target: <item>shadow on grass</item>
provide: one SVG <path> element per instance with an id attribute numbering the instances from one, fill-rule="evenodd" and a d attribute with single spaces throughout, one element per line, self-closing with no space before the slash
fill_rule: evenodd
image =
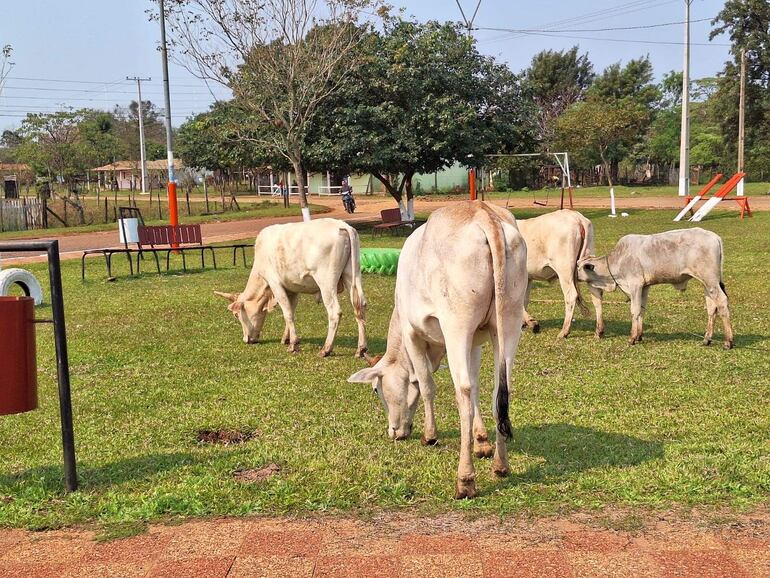
<path id="1" fill-rule="evenodd" d="M 170 453 L 155 453 L 123 459 L 98 466 L 91 466 L 86 463 L 78 463 L 78 476 L 81 490 L 101 489 L 127 482 L 134 482 L 149 479 L 159 474 L 185 467 L 195 466 L 210 462 L 216 458 L 209 455 L 198 455 L 186 452 L 174 452 Z M 14 474 L 0 474 L 0 488 L 12 489 L 17 486 L 34 486 L 50 492 L 61 492 L 64 486 L 63 464 L 37 467 Z"/>

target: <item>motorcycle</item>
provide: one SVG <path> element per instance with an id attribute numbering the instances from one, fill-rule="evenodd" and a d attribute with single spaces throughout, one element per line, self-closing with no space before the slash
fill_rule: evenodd
<path id="1" fill-rule="evenodd" d="M 347 191 L 342 193 L 342 201 L 346 212 L 352 215 L 355 211 L 356 205 L 355 200 L 353 196 L 351 191 Z"/>

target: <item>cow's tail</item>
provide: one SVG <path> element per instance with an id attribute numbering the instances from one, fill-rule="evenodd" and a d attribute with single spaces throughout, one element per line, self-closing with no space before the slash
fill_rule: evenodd
<path id="1" fill-rule="evenodd" d="M 362 276 L 360 262 L 360 243 L 357 231 L 353 227 L 347 226 L 346 230 L 349 237 L 350 245 L 350 253 L 349 264 L 351 268 L 351 280 L 350 297 L 353 308 L 357 318 L 364 320 L 367 305 L 362 285 Z"/>
<path id="2" fill-rule="evenodd" d="M 724 292 L 725 296 L 727 296 L 726 288 L 723 279 L 723 253 L 724 255 L 723 246 L 723 242 L 720 236 L 719 238 L 719 250 L 720 272 L 720 280 L 719 284 L 722 291 Z"/>
<path id="3" fill-rule="evenodd" d="M 489 244 L 492 261 L 494 288 L 495 316 L 500 363 L 496 397 L 497 429 L 499 434 L 507 438 L 511 438 L 513 434 L 509 414 L 508 363 L 506 358 L 505 343 L 506 338 L 504 312 L 506 289 L 506 246 L 504 232 L 499 217 L 484 204 L 479 204 L 480 209 L 478 213 L 481 217 L 479 224 L 485 235 Z"/>
<path id="4" fill-rule="evenodd" d="M 593 230 L 592 226 L 586 227 L 583 222 L 578 221 L 581 239 L 580 248 L 577 255 L 576 264 L 580 260 L 589 256 L 593 247 Z M 574 285 L 577 292 L 577 304 L 583 316 L 589 316 L 590 312 L 581 294 L 577 276 L 577 266 L 574 267 Z"/>

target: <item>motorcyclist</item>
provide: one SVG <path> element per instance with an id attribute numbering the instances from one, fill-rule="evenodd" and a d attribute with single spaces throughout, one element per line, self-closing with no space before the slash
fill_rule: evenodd
<path id="1" fill-rule="evenodd" d="M 341 196 L 346 212 L 351 214 L 355 212 L 356 204 L 353 195 L 352 187 L 349 184 L 347 179 L 343 179 L 342 181 L 340 190 Z"/>

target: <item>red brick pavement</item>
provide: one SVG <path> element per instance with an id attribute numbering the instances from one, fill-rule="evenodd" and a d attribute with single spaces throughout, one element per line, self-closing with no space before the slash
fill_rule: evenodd
<path id="1" fill-rule="evenodd" d="M 469 521 L 457 516 L 421 519 L 413 516 L 387 515 L 369 522 L 335 518 L 307 519 L 250 518 L 195 521 L 175 526 L 152 526 L 145 535 L 105 543 L 95 541 L 93 531 L 72 530 L 35 533 L 13 530 L 0 533 L 0 577 L 200 577 L 405 577 L 544 578 L 615 577 L 770 577 L 770 517 L 720 529 L 707 529 L 692 521 L 662 520 L 651 523 L 643 532 L 633 533 L 599 529 L 580 523 L 561 520 L 531 520 L 502 523 L 488 520 Z"/>

